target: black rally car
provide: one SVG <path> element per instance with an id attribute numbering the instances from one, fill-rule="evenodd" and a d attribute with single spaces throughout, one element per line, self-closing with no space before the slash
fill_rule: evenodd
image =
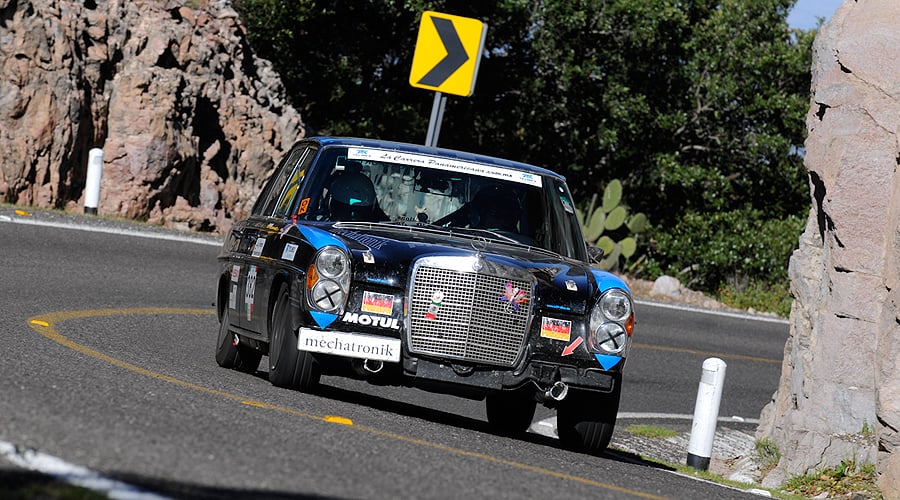
<path id="1" fill-rule="evenodd" d="M 234 224 L 221 249 L 217 300 L 220 323 L 215 360 L 222 366 L 255 373 L 263 356 L 268 355 L 268 377 L 273 384 L 303 391 L 314 390 L 322 374 L 364 378 L 374 383 L 413 386 L 433 391 L 485 399 L 489 424 L 499 432 L 516 435 L 529 429 L 537 402 L 558 409 L 558 434 L 564 445 L 596 454 L 606 449 L 614 429 L 623 372 L 634 322 L 632 295 L 622 279 L 589 266 L 592 249 L 586 248 L 569 191 L 562 176 L 541 168 L 485 156 L 386 141 L 318 137 L 300 141 L 286 154 L 254 205 L 250 218 Z"/>

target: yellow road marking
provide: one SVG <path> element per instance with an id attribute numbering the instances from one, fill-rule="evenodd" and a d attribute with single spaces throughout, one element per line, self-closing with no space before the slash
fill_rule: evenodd
<path id="1" fill-rule="evenodd" d="M 325 416 L 323 421 L 334 423 L 351 426 L 354 425 L 351 419 L 343 417 L 337 416 Z"/>
<path id="2" fill-rule="evenodd" d="M 320 417 L 296 410 L 255 400 L 250 400 L 238 395 L 206 387 L 153 371 L 117 359 L 75 342 L 58 333 L 55 328 L 56 324 L 67 320 L 122 315 L 176 315 L 180 314 L 207 315 L 216 314 L 210 309 L 152 308 L 123 308 L 54 312 L 30 318 L 28 323 L 31 328 L 46 338 L 75 351 L 124 369 L 155 379 L 186 388 L 232 400 L 247 406 L 275 411 L 312 420 L 343 424 L 367 433 L 403 442 L 446 452 L 455 455 L 478 459 L 542 475 L 579 483 L 646 499 L 663 500 L 663 497 L 539 467 L 504 459 L 490 455 L 455 448 L 424 440 L 401 435 L 373 428 L 354 425 L 351 420 L 343 417 L 331 416 Z"/>
<path id="3" fill-rule="evenodd" d="M 647 344 L 636 343 L 632 346 L 638 348 L 672 352 L 698 355 L 706 357 L 716 357 L 724 359 L 729 359 L 775 364 L 781 364 L 783 360 L 777 359 L 765 358 L 741 355 L 717 353 L 681 348 L 677 348 L 651 345 Z"/>

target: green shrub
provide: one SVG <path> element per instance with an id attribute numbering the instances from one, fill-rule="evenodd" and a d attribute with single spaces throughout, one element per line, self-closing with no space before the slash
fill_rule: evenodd
<path id="1" fill-rule="evenodd" d="M 781 454 L 776 444 L 772 441 L 768 439 L 756 440 L 755 447 L 761 469 L 764 474 L 768 474 L 771 470 L 775 468 L 780 460 Z"/>
<path id="2" fill-rule="evenodd" d="M 790 292 L 790 287 L 787 281 L 768 283 L 759 280 L 748 283 L 735 280 L 724 285 L 717 293 L 717 300 L 730 307 L 741 309 L 753 309 L 757 311 L 773 312 L 784 318 L 789 317 L 793 298 Z"/>
<path id="3" fill-rule="evenodd" d="M 760 210 L 745 208 L 740 210 L 709 214 L 688 211 L 673 227 L 651 227 L 650 256 L 643 270 L 652 276 L 667 274 L 678 277 L 686 286 L 713 294 L 729 288 L 740 292 L 750 284 L 765 284 L 753 286 L 768 288 L 775 284 L 788 282 L 787 269 L 790 256 L 796 246 L 805 221 L 796 215 L 781 219 L 769 219 L 767 214 Z"/>
<path id="4" fill-rule="evenodd" d="M 801 495 L 807 498 L 818 497 L 824 494 L 830 498 L 882 498 L 877 486 L 877 473 L 875 464 L 858 464 L 853 460 L 844 460 L 837 467 L 822 469 L 805 476 L 797 476 L 788 480 L 782 488 L 789 493 Z"/>

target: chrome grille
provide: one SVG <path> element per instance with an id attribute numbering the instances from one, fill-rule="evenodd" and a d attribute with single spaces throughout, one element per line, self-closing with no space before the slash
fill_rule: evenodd
<path id="1" fill-rule="evenodd" d="M 409 315 L 410 319 L 409 348 L 411 352 L 469 361 L 508 366 L 513 366 L 523 347 L 528 327 L 532 300 L 532 287 L 531 282 L 484 274 L 433 267 L 419 266 L 414 273 Z M 506 299 L 508 285 L 523 292 L 517 305 Z M 433 307 L 432 302 L 436 295 L 441 300 L 438 308 Z"/>

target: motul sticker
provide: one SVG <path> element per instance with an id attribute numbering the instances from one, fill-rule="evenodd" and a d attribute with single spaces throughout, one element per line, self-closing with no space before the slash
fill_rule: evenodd
<path id="1" fill-rule="evenodd" d="M 370 326 L 388 329 L 400 330 L 399 319 L 383 316 L 376 316 L 365 314 L 361 314 L 353 312 L 346 312 L 342 318 L 342 322 L 356 324 L 366 326 Z"/>
<path id="2" fill-rule="evenodd" d="M 390 316 L 392 312 L 394 300 L 394 295 L 386 294 L 364 291 L 362 306 L 361 308 L 362 312 Z"/>
<path id="3" fill-rule="evenodd" d="M 542 317 L 541 332 L 541 337 L 567 342 L 570 340 L 571 332 L 571 322 L 572 321 L 546 317 Z"/>

